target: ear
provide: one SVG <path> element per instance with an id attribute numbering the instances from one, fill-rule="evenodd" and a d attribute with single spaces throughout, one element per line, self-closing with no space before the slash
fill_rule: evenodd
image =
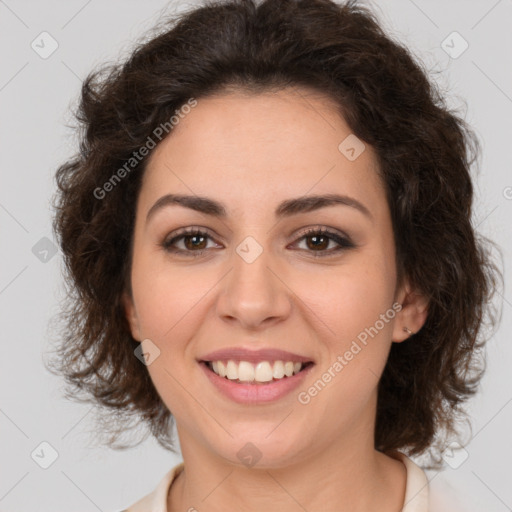
<path id="1" fill-rule="evenodd" d="M 136 309 L 134 304 L 133 299 L 129 293 L 125 291 L 122 296 L 121 300 L 125 313 L 133 338 L 138 341 L 141 341 L 140 330 Z"/>
<path id="2" fill-rule="evenodd" d="M 396 316 L 393 331 L 393 341 L 398 343 L 406 340 L 419 331 L 423 327 L 428 315 L 428 299 L 421 293 L 417 291 L 410 286 L 407 280 L 400 289 L 396 295 L 396 301 L 403 306 Z"/>

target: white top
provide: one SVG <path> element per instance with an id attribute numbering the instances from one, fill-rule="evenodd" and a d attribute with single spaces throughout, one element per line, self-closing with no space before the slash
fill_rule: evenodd
<path id="1" fill-rule="evenodd" d="M 395 452 L 389 455 L 395 457 L 405 465 L 407 472 L 407 478 L 404 504 L 401 512 L 438 512 L 429 508 L 429 484 L 426 475 L 423 470 L 404 454 L 400 452 Z M 168 512 L 167 505 L 167 500 L 170 487 L 173 481 L 185 467 L 183 462 L 174 467 L 166 474 L 153 491 L 123 511 L 121 512 Z"/>

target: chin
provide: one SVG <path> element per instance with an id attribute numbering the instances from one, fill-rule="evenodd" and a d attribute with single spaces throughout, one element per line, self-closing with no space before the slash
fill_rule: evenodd
<path id="1" fill-rule="evenodd" d="M 298 462 L 311 443 L 299 435 L 291 435 L 289 429 L 280 433 L 274 432 L 269 435 L 272 431 L 266 423 L 260 431 L 254 432 L 254 428 L 249 432 L 227 437 L 222 445 L 211 445 L 211 449 L 230 463 L 239 467 L 245 467 L 249 469 L 273 469 L 285 467 Z M 273 428 L 279 423 L 276 422 Z"/>

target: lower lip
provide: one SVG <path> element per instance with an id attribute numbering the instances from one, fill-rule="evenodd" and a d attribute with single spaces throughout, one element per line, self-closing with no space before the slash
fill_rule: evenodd
<path id="1" fill-rule="evenodd" d="M 208 368 L 205 363 L 199 363 L 208 378 L 217 389 L 223 394 L 232 400 L 238 403 L 250 404 L 265 403 L 278 400 L 290 393 L 300 385 L 314 365 L 312 364 L 291 377 L 285 377 L 279 380 L 258 384 L 244 384 L 221 377 Z"/>

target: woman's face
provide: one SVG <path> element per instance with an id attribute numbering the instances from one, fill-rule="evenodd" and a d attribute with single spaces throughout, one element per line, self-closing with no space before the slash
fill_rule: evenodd
<path id="1" fill-rule="evenodd" d="M 404 325 L 416 331 L 420 327 L 409 314 L 409 324 L 401 322 L 406 310 L 398 311 L 407 291 L 396 289 L 395 248 L 390 214 L 373 150 L 356 139 L 327 99 L 303 89 L 291 89 L 257 95 L 228 94 L 200 100 L 151 154 L 137 203 L 131 280 L 133 296 L 125 301 L 133 336 L 143 342 L 143 351 L 152 354 L 147 369 L 160 395 L 175 418 L 183 451 L 189 445 L 239 465 L 258 460 L 260 466 L 277 467 L 303 460 L 321 450 L 354 447 L 372 441 L 378 384 L 392 342 L 405 340 Z M 217 372 L 227 371 L 230 378 L 219 376 L 203 361 L 211 361 Z M 339 195 L 338 203 L 311 199 Z M 187 196 L 187 201 L 173 202 L 170 196 Z M 299 369 L 303 370 L 291 377 L 282 372 Z"/>

